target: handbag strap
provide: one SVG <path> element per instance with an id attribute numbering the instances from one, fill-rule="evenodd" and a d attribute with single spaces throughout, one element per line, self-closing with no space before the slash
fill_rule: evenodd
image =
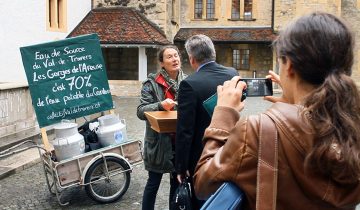
<path id="1" fill-rule="evenodd" d="M 277 130 L 275 124 L 267 113 L 260 115 L 260 131 L 259 135 L 258 158 L 257 177 L 256 200 L 256 210 L 275 210 L 276 208 L 277 187 L 278 165 L 278 141 Z"/>

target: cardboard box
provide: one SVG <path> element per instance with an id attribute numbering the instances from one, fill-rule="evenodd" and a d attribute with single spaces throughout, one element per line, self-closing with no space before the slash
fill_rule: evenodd
<path id="1" fill-rule="evenodd" d="M 160 133 L 176 132 L 177 112 L 178 111 L 153 111 L 149 112 L 145 112 L 145 116 L 146 116 L 150 124 L 152 129 Z"/>

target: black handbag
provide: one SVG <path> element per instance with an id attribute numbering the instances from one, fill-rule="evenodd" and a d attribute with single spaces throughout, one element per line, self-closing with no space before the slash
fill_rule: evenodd
<path id="1" fill-rule="evenodd" d="M 81 126 L 78 129 L 79 133 L 82 135 L 83 135 L 85 143 L 85 152 L 87 152 L 95 150 L 101 148 L 100 142 L 99 141 L 94 129 L 93 131 L 89 129 L 89 123 L 93 122 L 97 119 L 90 121 L 86 122 Z"/>
<path id="2" fill-rule="evenodd" d="M 183 182 L 181 182 L 176 190 L 174 195 L 172 199 L 171 206 L 170 210 L 191 210 L 191 187 L 189 182 L 188 182 L 186 178 Z"/>

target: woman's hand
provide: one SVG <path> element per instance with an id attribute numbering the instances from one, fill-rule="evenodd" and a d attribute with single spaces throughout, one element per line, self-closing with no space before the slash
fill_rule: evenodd
<path id="1" fill-rule="evenodd" d="M 266 78 L 270 78 L 272 81 L 273 82 L 277 84 L 282 88 L 281 82 L 280 80 L 280 76 L 271 70 L 269 70 L 269 75 L 266 76 Z M 276 102 L 283 102 L 287 103 L 287 101 L 283 94 L 281 97 L 269 96 L 265 96 L 264 99 L 265 100 L 275 103 Z"/>
<path id="2" fill-rule="evenodd" d="M 176 102 L 171 99 L 167 98 L 168 99 L 163 100 L 161 103 L 162 107 L 166 110 L 169 111 L 178 103 Z"/>
<path id="3" fill-rule="evenodd" d="M 246 83 L 242 81 L 238 81 L 242 78 L 240 76 L 236 76 L 229 80 L 230 81 L 225 81 L 223 85 L 219 85 L 217 88 L 218 99 L 217 104 L 219 106 L 224 106 L 233 108 L 240 112 L 244 108 L 244 104 L 241 100 L 243 90 L 246 88 Z"/>
<path id="4" fill-rule="evenodd" d="M 281 87 L 282 87 L 281 85 L 280 76 L 271 70 L 269 70 L 269 75 L 266 76 L 266 78 L 270 78 L 272 81 L 272 82 L 276 83 Z"/>

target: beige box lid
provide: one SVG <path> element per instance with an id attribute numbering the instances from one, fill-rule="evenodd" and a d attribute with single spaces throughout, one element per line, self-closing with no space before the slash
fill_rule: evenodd
<path id="1" fill-rule="evenodd" d="M 177 111 L 148 111 L 150 112 L 145 112 L 145 115 L 148 120 L 150 124 L 152 129 L 160 133 L 176 132 L 177 115 Z"/>

